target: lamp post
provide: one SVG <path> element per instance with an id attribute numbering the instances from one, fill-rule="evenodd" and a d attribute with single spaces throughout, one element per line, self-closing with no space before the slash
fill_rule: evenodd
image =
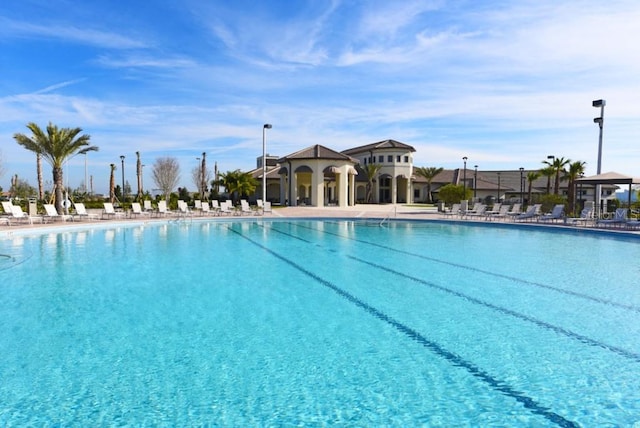
<path id="1" fill-rule="evenodd" d="M 478 165 L 474 165 L 474 201 L 476 200 L 477 196 L 477 173 Z"/>
<path id="2" fill-rule="evenodd" d="M 266 164 L 266 129 L 271 129 L 273 125 L 269 124 L 263 124 L 263 130 L 262 147 L 263 151 L 262 158 L 262 197 L 263 205 L 266 201 L 267 194 L 266 189 L 266 182 L 267 184 L 266 175 L 267 171 Z"/>
<path id="3" fill-rule="evenodd" d="M 524 168 L 522 167 L 519 168 L 520 174 L 520 200 L 523 207 L 524 205 L 524 201 L 523 197 L 524 193 Z"/>
<path id="4" fill-rule="evenodd" d="M 600 116 L 593 119 L 594 123 L 597 123 L 599 127 L 599 141 L 598 146 L 597 169 L 597 174 L 600 175 L 601 173 L 602 148 L 603 140 L 603 131 L 604 109 L 606 101 L 602 99 L 598 100 L 594 100 L 591 105 L 595 108 L 600 108 Z M 601 185 L 597 183 L 596 188 L 596 209 L 597 217 L 599 217 L 601 210 L 600 206 L 601 192 Z"/>
<path id="5" fill-rule="evenodd" d="M 121 161 L 122 177 L 122 198 L 123 198 L 122 203 L 123 209 L 124 207 L 124 202 L 126 198 L 125 189 L 125 181 L 124 164 L 125 156 L 123 155 L 120 156 Z"/>
<path id="6" fill-rule="evenodd" d="M 463 160 L 464 165 L 463 174 L 463 198 L 467 199 L 466 198 L 466 164 L 468 159 L 466 156 L 462 158 Z"/>
<path id="7" fill-rule="evenodd" d="M 501 200 L 500 196 L 501 190 L 501 173 L 499 172 L 497 172 L 498 184 L 498 190 L 497 201 L 499 204 Z"/>

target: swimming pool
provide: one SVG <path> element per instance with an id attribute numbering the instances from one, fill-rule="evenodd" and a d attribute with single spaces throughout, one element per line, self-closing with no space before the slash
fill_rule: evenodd
<path id="1" fill-rule="evenodd" d="M 172 425 L 259 426 L 328 425 L 363 426 L 628 426 L 640 421 L 640 312 L 639 271 L 640 241 L 544 228 L 483 227 L 435 222 L 391 222 L 380 228 L 377 223 L 334 219 L 329 221 L 256 220 L 125 225 L 10 237 L 0 241 L 2 283 L 0 297 L 0 426 Z"/>

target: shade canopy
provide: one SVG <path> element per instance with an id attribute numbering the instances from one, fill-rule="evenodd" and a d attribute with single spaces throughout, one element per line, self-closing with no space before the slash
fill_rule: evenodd
<path id="1" fill-rule="evenodd" d="M 576 180 L 578 183 L 595 185 L 600 184 L 616 185 L 617 184 L 640 184 L 640 178 L 636 178 L 615 172 L 608 172 L 592 176 L 580 178 Z"/>

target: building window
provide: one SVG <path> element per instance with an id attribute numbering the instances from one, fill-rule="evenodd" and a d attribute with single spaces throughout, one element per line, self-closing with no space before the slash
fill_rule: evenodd
<path id="1" fill-rule="evenodd" d="M 392 163 L 393 161 L 393 157 L 392 155 L 388 155 L 387 157 L 387 161 L 388 163 Z"/>
<path id="2" fill-rule="evenodd" d="M 404 158 L 404 162 L 407 163 L 409 163 L 409 156 L 405 156 Z"/>
<path id="3" fill-rule="evenodd" d="M 379 155 L 378 157 L 378 161 L 379 163 L 383 163 L 384 161 L 384 157 L 383 155 Z"/>
<path id="4" fill-rule="evenodd" d="M 367 165 L 367 158 L 364 158 L 364 165 Z"/>
<path id="5" fill-rule="evenodd" d="M 400 163 L 401 161 L 401 156 L 399 155 L 397 155 L 396 160 L 397 163 Z"/>
<path id="6" fill-rule="evenodd" d="M 420 199 L 420 190 L 418 189 L 414 189 L 414 200 L 416 200 Z"/>

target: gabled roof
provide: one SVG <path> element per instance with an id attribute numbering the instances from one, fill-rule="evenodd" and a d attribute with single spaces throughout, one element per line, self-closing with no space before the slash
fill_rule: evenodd
<path id="1" fill-rule="evenodd" d="M 291 154 L 279 159 L 277 162 L 281 164 L 290 160 L 320 159 L 339 160 L 357 163 L 357 160 L 345 154 L 333 150 L 321 145 L 314 145 Z"/>
<path id="2" fill-rule="evenodd" d="M 411 146 L 397 141 L 395 140 L 389 139 L 378 142 L 349 149 L 342 151 L 343 154 L 351 155 L 364 152 L 368 152 L 373 150 L 390 149 L 403 149 L 412 152 L 417 151 Z"/>

